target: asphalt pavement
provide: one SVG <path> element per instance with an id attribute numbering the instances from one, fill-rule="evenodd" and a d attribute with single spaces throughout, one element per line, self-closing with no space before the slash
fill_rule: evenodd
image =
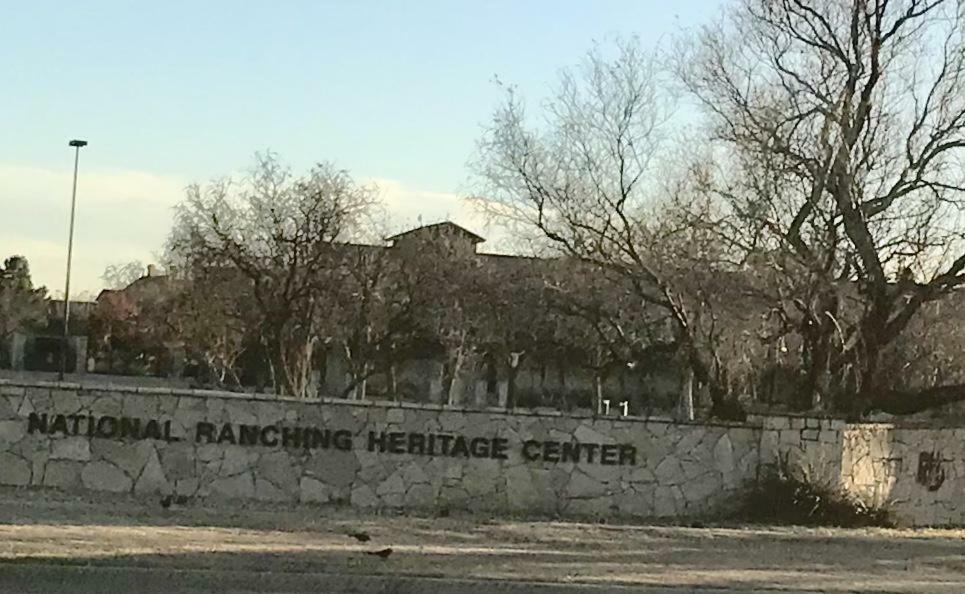
<path id="1" fill-rule="evenodd" d="M 118 566 L 90 566 L 42 562 L 19 561 L 15 563 L 0 563 L 0 592 L 15 594 L 92 594 L 96 593 L 129 594 L 296 594 L 319 593 L 370 594 L 426 594 L 441 593 L 476 594 L 682 594 L 686 593 L 717 594 L 739 592 L 787 594 L 789 590 L 757 590 L 709 588 L 542 583 L 522 580 L 504 581 L 407 576 L 362 575 L 319 572 L 258 572 Z"/>

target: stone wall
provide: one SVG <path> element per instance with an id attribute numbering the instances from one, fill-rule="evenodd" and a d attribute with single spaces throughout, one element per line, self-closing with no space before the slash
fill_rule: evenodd
<path id="1" fill-rule="evenodd" d="M 655 420 L 476 411 L 424 405 L 339 401 L 309 402 L 220 393 L 27 382 L 0 381 L 0 484 L 78 490 L 101 490 L 148 495 L 175 494 L 198 498 L 249 499 L 353 505 L 361 508 L 458 509 L 495 512 L 678 519 L 712 514 L 735 502 L 737 493 L 757 477 L 760 428 L 739 425 L 679 424 Z"/>
<path id="2" fill-rule="evenodd" d="M 369 509 L 402 508 L 426 511 L 452 509 L 510 513 L 678 519 L 712 515 L 739 501 L 740 491 L 756 482 L 761 466 L 785 463 L 811 480 L 850 492 L 870 504 L 890 508 L 901 522 L 914 525 L 965 525 L 965 429 L 906 427 L 890 424 L 847 424 L 840 420 L 791 417 L 757 417 L 745 425 L 681 423 L 649 419 L 471 410 L 427 405 L 329 400 L 317 402 L 162 388 L 101 386 L 0 379 L 0 484 L 78 490 L 125 492 L 148 496 L 175 494 L 193 498 L 240 499 L 349 505 Z"/>
<path id="3" fill-rule="evenodd" d="M 965 429 L 957 428 L 930 429 L 898 426 L 889 424 L 849 426 L 843 434 L 843 465 L 848 471 L 841 476 L 844 487 L 874 503 L 891 508 L 898 517 L 913 525 L 965 525 Z"/>
<path id="4" fill-rule="evenodd" d="M 772 417 L 763 419 L 761 438 L 761 461 L 765 464 L 778 464 L 783 459 L 789 463 L 792 470 L 854 495 L 869 505 L 889 509 L 900 523 L 917 526 L 938 525 L 965 525 L 965 429 L 912 427 L 886 423 L 847 424 L 838 420 Z"/>

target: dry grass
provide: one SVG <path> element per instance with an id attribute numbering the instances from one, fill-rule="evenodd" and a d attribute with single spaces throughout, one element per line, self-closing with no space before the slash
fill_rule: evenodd
<path id="1" fill-rule="evenodd" d="M 696 528 L 517 521 L 462 517 L 432 519 L 358 514 L 349 510 L 258 505 L 231 509 L 224 504 L 169 510 L 122 497 L 100 502 L 36 491 L 0 490 L 0 563 L 53 563 L 158 568 L 238 570 L 292 573 L 326 572 L 538 580 L 559 583 L 605 583 L 728 587 L 738 589 L 764 588 L 843 592 L 965 592 L 965 532 L 956 530 L 816 529 L 792 528 Z M 391 546 L 394 554 L 384 560 L 362 553 Z M 355 530 L 369 533 L 371 540 L 363 544 L 347 535 Z"/>

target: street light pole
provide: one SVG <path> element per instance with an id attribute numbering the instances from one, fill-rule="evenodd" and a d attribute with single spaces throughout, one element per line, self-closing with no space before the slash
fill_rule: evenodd
<path id="1" fill-rule="evenodd" d="M 69 340 L 69 300 L 70 280 L 75 213 L 78 170 L 80 149 L 88 144 L 87 141 L 74 139 L 68 142 L 70 146 L 75 148 L 75 161 L 71 205 L 65 285 L 63 321 L 63 337 L 61 349 L 61 363 L 59 375 L 59 380 L 63 382 L 66 371 Z"/>

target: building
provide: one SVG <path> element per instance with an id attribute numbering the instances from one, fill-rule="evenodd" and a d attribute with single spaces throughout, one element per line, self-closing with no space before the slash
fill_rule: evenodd
<path id="1" fill-rule="evenodd" d="M 393 306 L 408 307 L 406 321 L 418 328 L 404 335 L 395 334 L 373 348 L 380 349 L 372 366 L 360 373 L 353 349 L 367 346 L 353 343 L 345 328 L 325 328 L 319 336 L 312 393 L 327 397 L 395 399 L 480 407 L 512 406 L 595 409 L 606 405 L 618 409 L 623 402 L 632 414 L 667 410 L 674 405 L 680 376 L 660 348 L 653 349 L 649 365 L 594 359 L 578 345 L 593 339 L 589 332 L 564 340 L 553 337 L 566 332 L 559 313 L 545 303 L 547 274 L 573 276 L 580 265 L 556 260 L 480 253 L 484 238 L 452 222 L 421 226 L 386 238 L 384 245 L 341 244 L 342 267 L 378 264 L 403 277 L 379 287 L 381 299 Z M 180 282 L 150 266 L 146 275 L 120 290 L 104 290 L 97 298 L 91 337 L 94 370 L 100 373 L 141 374 L 178 378 L 197 374 L 191 346 L 174 340 L 155 345 L 144 333 L 142 312 L 178 292 Z M 265 372 L 257 344 L 249 344 L 238 360 L 241 389 L 265 390 Z M 351 326 L 355 297 L 349 292 L 336 324 Z M 603 294 L 599 303 L 619 305 L 619 301 Z M 575 283 L 592 292 L 594 283 Z M 368 332 L 381 322 L 366 321 Z"/>

